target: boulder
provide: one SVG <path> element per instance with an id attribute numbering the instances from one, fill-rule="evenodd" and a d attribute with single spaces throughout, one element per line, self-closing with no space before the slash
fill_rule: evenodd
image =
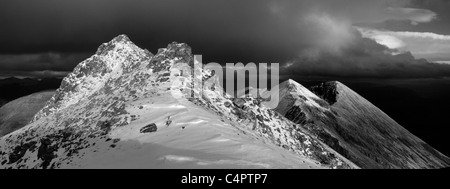
<path id="1" fill-rule="evenodd" d="M 140 133 L 148 133 L 155 132 L 157 131 L 157 127 L 155 123 L 151 123 L 151 124 L 145 126 L 140 129 Z"/>

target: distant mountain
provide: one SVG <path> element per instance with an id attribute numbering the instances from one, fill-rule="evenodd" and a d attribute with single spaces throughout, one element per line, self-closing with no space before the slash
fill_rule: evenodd
<path id="1" fill-rule="evenodd" d="M 439 152 L 409 132 L 368 101 L 340 82 L 328 82 L 315 86 L 311 87 L 311 92 L 301 85 L 292 80 L 288 80 L 280 85 L 281 104 L 276 110 L 287 118 L 302 125 L 316 135 L 319 139 L 338 152 L 362 168 L 440 168 L 449 166 L 450 159 Z"/>
<path id="2" fill-rule="evenodd" d="M 32 119 L 35 114 L 44 107 L 45 103 L 51 98 L 55 91 L 45 91 L 43 92 L 35 93 L 12 101 L 6 104 L 0 108 L 0 137 L 10 133 L 21 128 L 29 123 Z"/>
<path id="3" fill-rule="evenodd" d="M 190 93 L 199 94 L 200 90 L 191 88 L 194 81 L 191 70 L 192 65 L 199 63 L 194 61 L 190 47 L 182 43 L 170 43 L 167 48 L 159 49 L 155 55 L 134 45 L 126 36 L 122 35 L 100 46 L 95 55 L 80 63 L 62 82 L 60 87 L 46 105 L 34 117 L 32 123 L 15 132 L 0 138 L 0 167 L 5 168 L 359 168 L 300 127 L 272 110 L 260 106 L 261 100 L 253 98 L 241 98 L 235 99 L 224 93 L 220 86 L 214 84 L 218 79 L 210 71 L 199 68 L 197 77 L 208 81 L 200 98 L 191 98 Z M 184 62 L 189 64 L 178 64 Z"/>

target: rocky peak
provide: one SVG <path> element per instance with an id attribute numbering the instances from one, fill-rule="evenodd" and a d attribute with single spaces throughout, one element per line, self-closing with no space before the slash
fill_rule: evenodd
<path id="1" fill-rule="evenodd" d="M 290 79 L 280 84 L 279 90 L 280 100 L 278 107 L 275 110 L 282 115 L 286 115 L 290 113 L 295 113 L 301 112 L 315 114 L 313 113 L 321 112 L 329 108 L 329 106 L 327 102 L 323 100 L 315 94 L 302 85 L 293 80 Z"/>
<path id="2" fill-rule="evenodd" d="M 192 52 L 191 47 L 184 43 L 172 42 L 166 47 L 168 48 L 160 48 L 155 56 L 152 60 L 151 64 L 148 66 L 153 66 L 155 63 L 160 62 L 164 59 L 177 59 L 177 63 L 180 62 L 186 63 L 192 66 L 194 61 L 193 58 L 194 58 Z"/>
<path id="3" fill-rule="evenodd" d="M 119 42 L 131 42 L 131 41 L 127 35 L 123 34 L 119 35 L 116 37 L 112 39 L 112 41 Z"/>
<path id="4" fill-rule="evenodd" d="M 97 49 L 96 54 L 99 55 L 103 55 L 107 53 L 109 51 L 115 48 L 117 44 L 118 45 L 120 44 L 124 45 L 128 44 L 132 44 L 134 45 L 126 35 L 122 34 L 114 38 L 110 41 L 106 43 L 104 43 Z"/>
<path id="5" fill-rule="evenodd" d="M 289 79 L 285 81 L 281 83 L 280 82 L 279 89 L 280 91 L 285 90 L 292 92 L 296 90 L 298 87 L 297 83 L 291 79 Z"/>
<path id="6" fill-rule="evenodd" d="M 289 79 L 285 81 L 280 84 L 280 89 L 290 88 L 288 89 L 292 90 L 297 90 L 301 88 L 305 88 L 304 86 L 293 80 L 291 79 Z"/>
<path id="7" fill-rule="evenodd" d="M 154 86 L 164 83 L 170 82 L 170 71 L 173 65 L 177 63 L 187 63 L 192 67 L 194 62 L 191 47 L 184 43 L 172 42 L 165 48 L 160 48 L 155 56 L 147 50 L 142 49 L 137 46 L 125 35 L 119 35 L 110 41 L 102 44 L 94 55 L 77 65 L 71 73 L 63 79 L 60 87 L 52 98 L 41 111 L 36 114 L 32 122 L 75 104 L 84 99 L 110 91 L 117 91 L 121 90 L 128 91 L 144 91 L 149 90 Z"/>
<path id="8" fill-rule="evenodd" d="M 289 93 L 299 95 L 305 98 L 320 99 L 315 94 L 310 91 L 305 87 L 297 82 L 291 79 L 288 80 L 280 84 L 279 86 L 280 93 Z"/>
<path id="9" fill-rule="evenodd" d="M 148 50 L 144 50 L 135 45 L 126 35 L 119 35 L 110 41 L 102 44 L 94 55 L 77 65 L 72 72 L 65 77 L 56 93 L 43 109 L 37 113 L 33 121 L 45 116 L 76 103 L 83 99 L 87 98 L 96 93 L 105 89 L 123 88 L 127 82 L 134 82 L 135 78 L 148 77 L 153 74 L 159 81 L 167 81 L 167 74 L 170 70 L 171 66 L 178 61 L 193 62 L 193 57 L 191 53 L 191 49 L 187 44 L 173 42 L 166 48 L 160 49 L 156 55 L 151 54 Z M 153 82 L 148 80 L 140 82 L 143 84 Z"/>

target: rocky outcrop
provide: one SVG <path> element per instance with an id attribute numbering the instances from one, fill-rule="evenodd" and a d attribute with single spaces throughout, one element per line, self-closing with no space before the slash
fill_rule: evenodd
<path id="1" fill-rule="evenodd" d="M 152 123 L 152 124 L 147 125 L 143 127 L 140 129 L 140 133 L 148 133 L 155 132 L 157 131 L 157 127 L 156 124 Z"/>
<path id="2" fill-rule="evenodd" d="M 316 86 L 311 87 L 311 91 L 326 101 L 331 105 L 332 105 L 337 102 L 338 92 L 336 88 L 337 88 L 338 82 L 335 82 L 331 81 L 333 82 L 328 82 L 322 83 Z"/>

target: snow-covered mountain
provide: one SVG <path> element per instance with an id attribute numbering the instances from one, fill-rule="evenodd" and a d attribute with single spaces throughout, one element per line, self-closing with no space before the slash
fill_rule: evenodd
<path id="1" fill-rule="evenodd" d="M 327 82 L 311 88 L 311 91 L 292 80 L 288 80 L 280 85 L 280 105 L 275 110 L 290 120 L 301 125 L 308 130 L 320 140 L 362 168 L 437 168 L 448 167 L 450 164 L 450 159 L 439 152 L 406 130 L 387 115 L 368 101 L 340 82 Z"/>
<path id="2" fill-rule="evenodd" d="M 338 82 L 324 83 L 309 90 L 292 80 L 281 83 L 278 92 L 270 91 L 272 96 L 278 95 L 281 101 L 275 111 L 262 105 L 268 103 L 267 99 L 247 97 L 233 98 L 223 91 L 213 71 L 203 69 L 194 58 L 189 45 L 174 42 L 154 54 L 135 45 L 123 34 L 109 42 L 102 44 L 94 55 L 79 64 L 62 82 L 58 90 L 27 126 L 0 138 L 0 168 L 436 168 L 449 166 L 449 159 L 410 133 L 369 102 L 344 85 Z M 206 82 L 201 88 L 192 88 L 200 81 Z M 267 93 L 266 90 L 248 89 Z"/>
<path id="3" fill-rule="evenodd" d="M 14 100 L 6 104 L 0 108 L 0 137 L 1 137 L 25 126 L 30 122 L 33 117 L 38 111 L 42 109 L 46 102 L 51 98 L 55 91 L 44 91 L 42 92 L 34 93 Z"/>
<path id="4" fill-rule="evenodd" d="M 190 93 L 200 94 L 197 89 L 191 87 L 196 80 L 192 74 L 191 66 L 199 63 L 194 60 L 190 47 L 182 43 L 170 43 L 167 48 L 159 49 L 155 55 L 136 46 L 123 34 L 109 42 L 102 44 L 94 55 L 79 64 L 62 82 L 60 87 L 42 110 L 37 113 L 30 124 L 23 128 L 0 138 L 0 168 L 7 168 L 359 168 L 356 165 L 332 149 L 304 127 L 287 119 L 275 111 L 260 106 L 261 99 L 249 98 L 234 99 L 224 93 L 220 86 L 214 83 L 218 80 L 211 71 L 200 68 L 194 71 L 202 74 L 194 76 L 208 81 L 200 98 L 191 98 Z"/>

